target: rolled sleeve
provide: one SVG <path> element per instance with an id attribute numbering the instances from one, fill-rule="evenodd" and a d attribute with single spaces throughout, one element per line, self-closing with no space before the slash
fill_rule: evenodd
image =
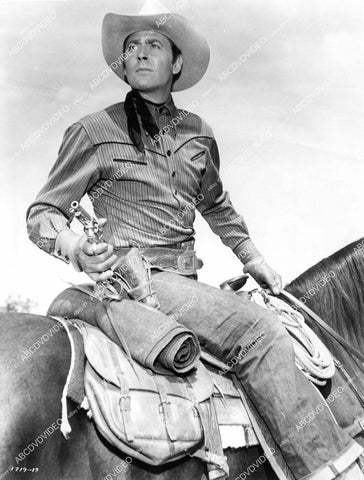
<path id="1" fill-rule="evenodd" d="M 30 206 L 27 211 L 26 217 L 28 234 L 31 241 L 46 252 L 57 256 L 55 249 L 56 238 L 61 231 L 69 227 L 71 219 L 69 209 L 72 201 L 80 201 L 85 194 L 99 179 L 99 171 L 97 159 L 95 153 L 96 148 L 90 140 L 85 130 L 81 124 L 76 123 L 69 127 L 65 133 L 55 164 L 51 170 L 46 183 L 39 193 L 35 200 Z"/>
<path id="2" fill-rule="evenodd" d="M 248 261 L 261 255 L 251 240 L 247 226 L 243 217 L 237 213 L 231 202 L 228 192 L 224 191 L 219 172 L 220 162 L 218 148 L 214 138 L 209 152 L 209 156 L 201 188 L 201 192 L 203 199 L 197 208 L 209 225 L 213 232 L 219 236 L 224 244 L 232 249 L 233 251 L 243 263 L 247 263 Z"/>

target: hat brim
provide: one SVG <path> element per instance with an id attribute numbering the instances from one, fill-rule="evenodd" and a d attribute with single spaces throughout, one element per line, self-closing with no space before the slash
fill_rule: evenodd
<path id="1" fill-rule="evenodd" d="M 130 35 L 138 31 L 153 31 L 164 35 L 174 42 L 181 52 L 183 59 L 183 65 L 181 73 L 179 77 L 174 83 L 172 87 L 172 91 L 179 91 L 187 89 L 191 87 L 201 80 L 207 69 L 209 63 L 210 51 L 206 40 L 193 26 L 186 18 L 178 14 L 174 14 L 167 19 L 167 14 L 141 15 L 120 15 L 112 13 L 108 13 L 104 18 L 102 28 L 102 47 L 104 56 L 107 63 L 120 78 L 125 81 L 123 56 L 122 58 L 125 39 Z"/>

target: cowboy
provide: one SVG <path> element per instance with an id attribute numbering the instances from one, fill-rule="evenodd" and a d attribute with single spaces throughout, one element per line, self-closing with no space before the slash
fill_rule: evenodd
<path id="1" fill-rule="evenodd" d="M 112 267 L 117 260 L 117 250 L 137 245 L 150 251 L 162 249 L 166 257 L 155 261 L 152 280 L 163 313 L 170 315 L 179 310 L 179 321 L 195 332 L 204 347 L 226 363 L 235 358 L 233 369 L 271 432 L 294 476 L 299 479 L 363 478 L 354 463 L 363 449 L 335 423 L 327 409 L 316 416 L 307 428 L 297 430 L 296 426 L 321 402 L 321 398 L 303 374 L 296 368 L 291 340 L 285 329 L 273 314 L 246 299 L 195 280 L 197 262 L 193 248 L 195 208 L 200 212 L 211 228 L 244 264 L 244 269 L 260 284 L 265 284 L 275 295 L 281 291 L 281 278 L 267 263 L 252 241 L 243 218 L 235 210 L 219 176 L 219 154 L 212 130 L 197 114 L 176 108 L 170 92 L 184 90 L 193 86 L 203 77 L 209 62 L 209 48 L 205 39 L 188 20 L 176 13 L 161 23 L 161 15 L 124 16 L 110 13 L 104 18 L 102 41 L 104 57 L 112 70 L 131 87 L 124 103 L 118 103 L 81 119 L 69 127 L 65 134 L 56 162 L 45 185 L 27 212 L 27 224 L 30 239 L 48 253 L 72 264 L 76 270 L 85 272 L 96 282 L 112 277 Z M 105 242 L 93 246 L 71 229 L 69 207 L 72 201 L 78 201 L 86 194 L 91 198 L 96 216 L 107 218 L 104 233 Z M 179 261 L 187 250 L 190 254 L 188 267 Z M 192 299 L 197 298 L 188 309 L 181 308 Z M 141 309 L 141 315 L 148 315 L 148 309 Z"/>

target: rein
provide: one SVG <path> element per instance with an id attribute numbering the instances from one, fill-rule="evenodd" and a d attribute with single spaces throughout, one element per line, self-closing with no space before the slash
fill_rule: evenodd
<path id="1" fill-rule="evenodd" d="M 339 343 L 354 355 L 362 362 L 364 362 L 364 355 L 355 348 L 343 338 L 313 311 L 290 293 L 282 289 L 280 295 L 286 300 L 309 315 L 310 317 L 319 327 L 330 335 Z M 364 395 L 353 382 L 344 365 L 335 358 L 334 357 L 334 362 L 344 379 L 345 379 L 356 396 L 362 407 L 364 408 Z M 356 364 L 360 371 L 364 373 L 364 366 Z"/>
<path id="2" fill-rule="evenodd" d="M 314 322 L 323 330 L 324 330 L 330 335 L 338 342 L 360 360 L 364 363 L 364 355 L 355 348 L 342 337 L 314 312 L 302 302 L 295 297 L 284 289 L 282 289 L 280 295 L 287 300 L 296 307 L 302 310 L 309 315 Z M 364 374 L 364 366 L 359 367 Z"/>

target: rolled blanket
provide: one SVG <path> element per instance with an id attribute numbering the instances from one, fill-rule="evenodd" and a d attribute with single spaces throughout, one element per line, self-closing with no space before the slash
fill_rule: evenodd
<path id="1" fill-rule="evenodd" d="M 157 373 L 167 373 L 185 374 L 195 367 L 200 355 L 199 343 L 195 334 L 179 323 L 170 316 L 166 316 L 159 311 L 134 301 L 126 300 L 121 302 L 113 301 L 106 305 L 106 311 L 119 339 L 124 339 L 133 358 L 143 365 Z M 124 302 L 128 302 L 127 307 Z"/>
<path id="2" fill-rule="evenodd" d="M 179 323 L 170 316 L 166 315 L 139 302 L 127 299 L 120 301 L 103 302 L 89 295 L 88 291 L 92 294 L 92 286 L 84 285 L 81 292 L 77 287 L 69 288 L 59 294 L 52 303 L 47 313 L 49 315 L 80 319 L 94 326 L 98 327 L 113 341 L 125 349 L 125 344 L 133 359 L 157 373 L 166 374 L 186 374 L 195 368 L 200 356 L 200 349 L 198 340 L 195 334 Z"/>
<path id="3" fill-rule="evenodd" d="M 166 366 L 173 365 L 172 370 L 178 373 L 187 373 L 190 369 L 190 365 L 194 357 L 199 357 L 199 343 L 196 344 L 196 338 L 187 331 L 182 333 L 174 338 L 161 352 L 156 360 L 162 365 Z"/>

